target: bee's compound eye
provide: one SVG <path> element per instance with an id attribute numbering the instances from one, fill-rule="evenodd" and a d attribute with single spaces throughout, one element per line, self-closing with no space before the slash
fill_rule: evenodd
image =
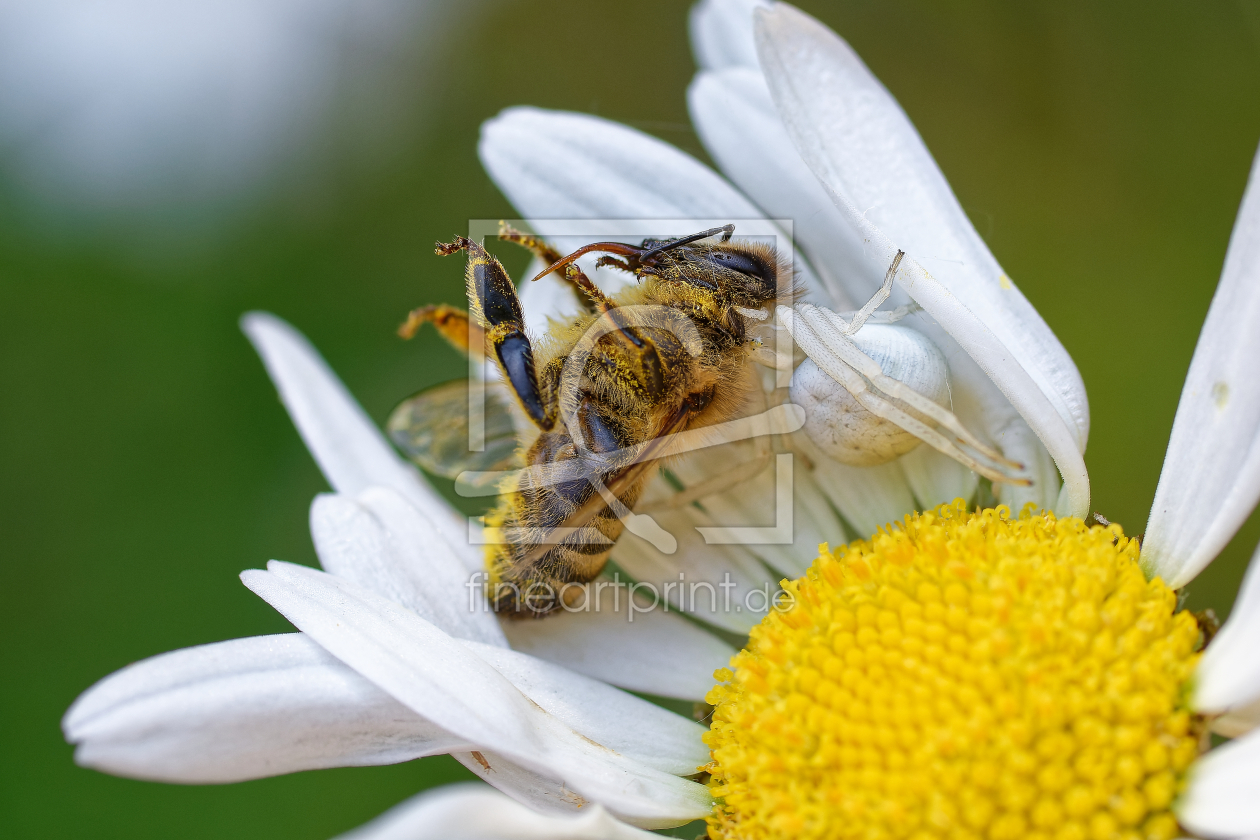
<path id="1" fill-rule="evenodd" d="M 722 267 L 763 280 L 773 282 L 775 273 L 773 267 L 747 254 L 728 250 L 715 250 L 709 255 L 709 259 Z"/>
<path id="2" fill-rule="evenodd" d="M 865 408 L 838 382 L 807 359 L 794 371 L 789 390 L 790 401 L 806 410 L 805 432 L 813 443 L 829 456 L 840 462 L 854 466 L 872 466 L 888 462 L 916 448 L 920 440 L 891 421 L 879 417 Z M 879 364 L 885 375 L 902 382 L 942 406 L 949 406 L 948 367 L 942 353 L 926 336 L 909 327 L 868 323 L 852 338 L 862 351 Z"/>

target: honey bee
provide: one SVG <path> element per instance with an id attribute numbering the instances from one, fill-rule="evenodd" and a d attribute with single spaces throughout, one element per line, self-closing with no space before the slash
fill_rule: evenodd
<path id="1" fill-rule="evenodd" d="M 486 518 L 489 595 L 494 610 L 515 617 L 541 617 L 572 601 L 603 568 L 647 482 L 668 452 L 667 439 L 686 431 L 735 419 L 758 384 L 751 362 L 775 305 L 790 305 L 795 291 L 790 263 L 768 245 L 732 239 L 733 224 L 670 240 L 647 239 L 638 245 L 599 241 L 564 256 L 537 237 L 504 227 L 499 236 L 529 250 L 548 266 L 535 280 L 555 271 L 576 289 L 584 310 L 534 342 L 527 334 L 517 290 L 501 263 L 479 243 L 460 237 L 435 249 L 442 256 L 465 251 L 468 312 L 443 304 L 413 310 L 399 333 L 410 338 L 423 323 L 432 323 L 447 340 L 464 352 L 485 352 L 497 367 L 509 398 L 538 433 L 515 438 L 507 404 L 490 392 L 485 410 L 486 446 L 484 452 L 466 452 L 466 385 L 451 382 L 404 401 L 389 419 L 388 430 L 395 443 L 426 470 L 453 477 L 468 470 L 486 473 L 520 467 L 499 484 L 499 503 Z M 587 253 L 603 254 L 596 263 L 630 273 L 639 282 L 610 297 L 602 292 L 575 262 Z"/>

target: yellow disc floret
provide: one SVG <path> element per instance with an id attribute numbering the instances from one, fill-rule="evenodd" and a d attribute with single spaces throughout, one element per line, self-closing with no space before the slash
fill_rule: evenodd
<path id="1" fill-rule="evenodd" d="M 833 552 L 825 545 L 804 578 L 785 584 L 788 604 L 764 618 L 706 699 L 717 707 L 706 740 L 712 751 L 711 789 L 717 803 L 708 824 L 712 838 L 1056 838 L 1060 840 L 1168 840 L 1178 835 L 1171 809 L 1187 768 L 1200 752 L 1204 724 L 1188 710 L 1188 682 L 1199 655 L 1200 630 L 1193 616 L 1177 610 L 1177 596 L 1159 579 L 1147 581 L 1138 564 L 1138 545 L 1116 526 L 1102 527 L 1042 514 L 1011 518 L 1006 508 L 969 512 L 960 500 Z"/>

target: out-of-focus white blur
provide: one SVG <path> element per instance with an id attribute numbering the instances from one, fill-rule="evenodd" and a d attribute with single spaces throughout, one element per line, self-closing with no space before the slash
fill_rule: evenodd
<path id="1" fill-rule="evenodd" d="M 302 151 L 303 143 L 316 131 L 349 74 L 396 49 L 419 49 L 439 0 L 0 0 L 0 164 L 9 183 L 54 206 L 103 210 L 211 203 L 238 194 Z"/>

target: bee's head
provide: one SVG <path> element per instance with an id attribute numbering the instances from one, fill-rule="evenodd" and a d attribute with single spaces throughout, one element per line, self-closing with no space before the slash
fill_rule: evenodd
<path id="1" fill-rule="evenodd" d="M 774 248 L 750 242 L 733 242 L 710 245 L 700 244 L 668 251 L 674 258 L 672 267 L 680 279 L 698 286 L 710 288 L 734 305 L 757 307 L 776 298 L 779 293 L 779 262 Z"/>
<path id="2" fill-rule="evenodd" d="M 580 248 L 546 269 L 539 277 L 562 268 L 586 253 L 599 252 L 621 256 L 624 260 L 603 256 L 596 265 L 610 265 L 640 276 L 646 273 L 694 286 L 720 297 L 731 305 L 757 307 L 774 300 L 787 304 L 794 293 L 791 265 L 781 260 L 773 247 L 749 241 L 730 242 L 734 224 L 671 240 L 647 239 L 637 246 L 614 242 L 599 242 Z M 719 242 L 703 242 L 719 234 L 723 234 Z"/>

